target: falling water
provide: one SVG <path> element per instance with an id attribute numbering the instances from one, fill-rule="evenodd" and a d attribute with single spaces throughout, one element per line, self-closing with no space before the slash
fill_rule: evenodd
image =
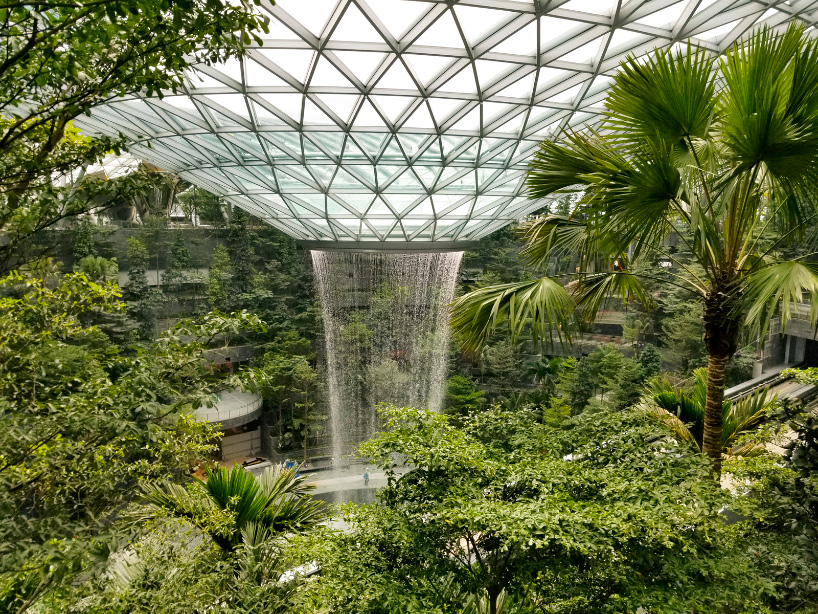
<path id="1" fill-rule="evenodd" d="M 381 402 L 440 410 L 449 348 L 448 306 L 452 298 L 463 252 L 431 253 L 376 253 L 315 250 L 311 252 L 324 319 L 331 412 L 333 455 L 338 459 L 350 453 L 357 444 L 372 435 L 376 427 L 375 405 Z"/>

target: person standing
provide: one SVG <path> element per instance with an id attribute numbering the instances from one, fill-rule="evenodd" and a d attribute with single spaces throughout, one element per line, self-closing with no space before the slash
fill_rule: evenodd
<path id="1" fill-rule="evenodd" d="M 363 475 L 365 486 L 367 486 L 369 482 L 369 477 L 368 468 L 366 468 L 364 473 Z"/>

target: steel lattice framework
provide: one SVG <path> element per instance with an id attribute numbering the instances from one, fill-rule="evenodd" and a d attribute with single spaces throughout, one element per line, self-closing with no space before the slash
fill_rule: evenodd
<path id="1" fill-rule="evenodd" d="M 134 142 L 130 151 L 222 196 L 298 239 L 334 244 L 347 242 L 452 244 L 480 238 L 544 205 L 524 197 L 525 166 L 539 143 L 566 128 L 596 121 L 613 72 L 628 54 L 640 55 L 688 40 L 718 54 L 760 23 L 778 27 L 796 18 L 812 26 L 818 16 L 818 0 L 459 0 L 278 0 L 275 6 L 264 4 L 272 19 L 270 35 L 243 60 L 194 70 L 185 95 L 117 100 L 97 109 L 80 123 L 88 131 L 126 135 Z"/>

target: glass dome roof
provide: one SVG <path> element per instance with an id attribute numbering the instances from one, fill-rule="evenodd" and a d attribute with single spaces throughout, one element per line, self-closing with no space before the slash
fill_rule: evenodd
<path id="1" fill-rule="evenodd" d="M 777 26 L 798 18 L 811 26 L 818 15 L 818 0 L 767 1 L 733 0 L 462 0 L 458 2 L 419 0 L 278 0 L 275 6 L 262 2 L 272 19 L 269 35 L 243 60 L 194 70 L 185 95 L 115 100 L 77 123 L 90 132 L 127 135 L 132 141 L 131 152 L 222 196 L 298 239 L 333 244 L 406 242 L 445 245 L 478 239 L 544 205 L 524 196 L 526 165 L 538 143 L 568 127 L 595 121 L 612 74 L 627 54 L 638 55 L 688 39 L 718 54 L 760 22 Z"/>

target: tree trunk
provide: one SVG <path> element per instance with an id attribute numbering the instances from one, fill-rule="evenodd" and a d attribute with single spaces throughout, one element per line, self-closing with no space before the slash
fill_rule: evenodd
<path id="1" fill-rule="evenodd" d="M 706 396 L 703 439 L 702 452 L 710 458 L 713 464 L 713 473 L 717 480 L 721 475 L 722 431 L 722 425 L 726 367 L 731 358 L 727 356 L 710 354 L 708 358 L 706 389 Z"/>
<path id="2" fill-rule="evenodd" d="M 499 592 L 491 589 L 487 590 L 488 596 L 489 614 L 497 614 L 497 599 L 499 595 Z"/>

